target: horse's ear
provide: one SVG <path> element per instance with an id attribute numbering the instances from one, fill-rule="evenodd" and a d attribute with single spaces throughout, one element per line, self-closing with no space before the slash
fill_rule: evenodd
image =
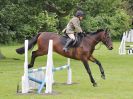
<path id="1" fill-rule="evenodd" d="M 109 33 L 110 29 L 108 28 L 106 28 L 105 31 L 107 33 Z"/>
<path id="2" fill-rule="evenodd" d="M 105 30 L 106 34 L 108 32 L 108 28 L 106 28 Z"/>

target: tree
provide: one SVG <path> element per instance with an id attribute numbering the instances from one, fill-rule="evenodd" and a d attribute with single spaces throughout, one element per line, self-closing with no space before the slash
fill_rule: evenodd
<path id="1" fill-rule="evenodd" d="M 87 31 L 95 31 L 99 28 L 109 28 L 111 30 L 112 36 L 113 38 L 117 38 L 118 39 L 122 33 L 126 31 L 130 28 L 129 25 L 130 27 L 129 21 L 130 17 L 129 16 L 126 12 L 122 7 L 123 1 L 121 0 L 85 0 L 81 5 L 84 10 L 86 11 L 87 15 L 86 20 L 84 22 L 83 26 L 86 30 Z"/>
<path id="2" fill-rule="evenodd" d="M 0 9 L 0 43 L 4 43 L 5 44 L 13 42 L 23 42 L 25 38 L 30 38 L 37 33 L 41 31 L 45 31 L 60 32 L 67 24 L 69 20 L 74 14 L 77 9 L 82 9 L 86 14 L 86 19 L 81 23 L 84 31 L 95 31 L 100 28 L 105 28 L 107 27 L 111 29 L 112 35 L 115 38 L 119 37 L 121 34 L 129 28 L 129 20 L 130 18 L 127 12 L 124 8 L 123 4 L 125 4 L 125 2 L 132 7 L 132 4 L 129 3 L 125 0 L 1 0 L 0 3 L 1 4 Z M 132 0 L 127 1 L 132 2 Z"/>
<path id="3" fill-rule="evenodd" d="M 124 9 L 127 11 L 130 16 L 133 16 L 133 0 L 125 0 L 123 4 L 124 5 Z"/>
<path id="4" fill-rule="evenodd" d="M 124 0 L 123 3 L 123 7 L 127 12 L 129 16 L 130 14 L 130 24 L 132 29 L 133 27 L 133 0 Z"/>

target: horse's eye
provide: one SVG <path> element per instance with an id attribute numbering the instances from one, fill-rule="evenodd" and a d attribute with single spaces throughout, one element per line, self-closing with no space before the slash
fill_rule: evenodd
<path id="1" fill-rule="evenodd" d="M 106 37 L 109 38 L 109 36 Z"/>

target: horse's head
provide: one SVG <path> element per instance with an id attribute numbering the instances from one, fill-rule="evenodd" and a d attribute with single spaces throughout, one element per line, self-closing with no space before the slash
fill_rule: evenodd
<path id="1" fill-rule="evenodd" d="M 110 50 L 114 49 L 113 48 L 112 40 L 108 32 L 108 29 L 104 30 L 106 31 L 103 31 L 101 40 L 106 47 Z"/>

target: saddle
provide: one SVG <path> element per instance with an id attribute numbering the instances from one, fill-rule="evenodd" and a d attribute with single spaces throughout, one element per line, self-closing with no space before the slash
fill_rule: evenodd
<path id="1" fill-rule="evenodd" d="M 75 41 L 69 46 L 70 48 L 74 47 L 78 47 L 82 41 L 82 40 L 86 35 L 83 33 L 76 33 L 75 36 Z M 61 41 L 62 45 L 65 45 L 68 39 L 70 39 L 66 33 L 65 35 L 61 36 Z"/>

